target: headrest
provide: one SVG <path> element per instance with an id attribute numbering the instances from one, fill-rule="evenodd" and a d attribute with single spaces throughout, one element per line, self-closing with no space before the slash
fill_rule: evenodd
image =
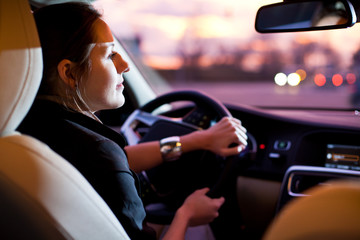
<path id="1" fill-rule="evenodd" d="M 42 55 L 35 23 L 29 4 L 27 0 L 0 0 L 0 135 L 3 136 L 13 134 L 15 130 L 27 113 L 34 99 L 40 84 L 42 73 Z"/>
<path id="2" fill-rule="evenodd" d="M 360 209 L 359 205 L 360 199 L 360 186 L 359 181 L 351 181 L 339 180 L 315 187 L 305 192 L 310 196 L 295 199 L 283 208 L 279 215 L 275 219 L 267 231 L 263 239 L 265 240 L 306 239 L 360 239 Z"/>

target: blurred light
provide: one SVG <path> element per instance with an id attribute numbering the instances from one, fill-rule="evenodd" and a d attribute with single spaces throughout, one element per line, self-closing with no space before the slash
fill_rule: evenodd
<path id="1" fill-rule="evenodd" d="M 355 83 L 356 81 L 356 75 L 352 73 L 348 73 L 346 76 L 346 80 L 349 85 L 351 85 Z"/>
<path id="2" fill-rule="evenodd" d="M 276 84 L 280 86 L 284 86 L 285 85 L 287 81 L 287 77 L 286 74 L 282 73 L 277 73 L 274 78 Z"/>
<path id="3" fill-rule="evenodd" d="M 306 78 L 307 74 L 305 70 L 301 69 L 299 69 L 295 72 L 300 76 L 300 80 L 302 81 Z"/>
<path id="4" fill-rule="evenodd" d="M 299 74 L 295 73 L 291 73 L 290 75 L 289 73 L 288 80 L 288 84 L 291 86 L 295 86 L 299 85 L 299 84 L 301 80 L 301 78 Z"/>
<path id="5" fill-rule="evenodd" d="M 325 85 L 326 81 L 326 77 L 322 74 L 316 74 L 314 78 L 314 82 L 317 86 L 321 87 Z"/>
<path id="6" fill-rule="evenodd" d="M 263 150 L 263 148 L 264 150 L 266 146 L 265 145 L 265 144 L 261 144 L 260 143 L 259 148 Z"/>
<path id="7" fill-rule="evenodd" d="M 337 87 L 342 85 L 343 81 L 343 77 L 339 74 L 335 74 L 332 78 L 332 81 L 333 85 Z"/>

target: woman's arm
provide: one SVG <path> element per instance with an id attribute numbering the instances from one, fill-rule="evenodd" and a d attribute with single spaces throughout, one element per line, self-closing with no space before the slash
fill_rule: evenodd
<path id="1" fill-rule="evenodd" d="M 126 152 L 128 159 L 130 168 L 134 171 L 138 173 L 144 170 L 146 170 L 156 166 L 162 163 L 163 161 L 162 156 L 160 152 L 160 145 L 158 141 L 153 141 L 149 142 L 141 143 L 139 144 L 130 146 L 126 146 L 124 149 Z"/>
<path id="2" fill-rule="evenodd" d="M 234 118 L 224 117 L 223 119 L 213 126 L 206 130 L 196 131 L 180 137 L 181 147 L 183 153 L 201 149 L 211 151 L 218 155 L 225 156 L 235 155 L 245 148 L 247 142 L 246 129 L 242 126 L 240 121 Z M 130 167 L 133 171 L 138 172 L 149 169 L 158 165 L 163 162 L 162 156 L 160 150 L 160 146 L 159 141 L 153 141 L 151 142 L 142 143 L 135 145 L 125 147 L 129 162 Z M 229 147 L 230 144 L 236 144 L 232 147 Z"/>

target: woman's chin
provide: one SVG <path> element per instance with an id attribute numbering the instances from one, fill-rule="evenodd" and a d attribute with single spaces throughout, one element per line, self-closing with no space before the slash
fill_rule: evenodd
<path id="1" fill-rule="evenodd" d="M 123 95 L 122 94 L 120 98 L 119 96 L 119 100 L 117 102 L 116 107 L 113 108 L 118 108 L 123 106 L 125 103 L 125 99 Z"/>

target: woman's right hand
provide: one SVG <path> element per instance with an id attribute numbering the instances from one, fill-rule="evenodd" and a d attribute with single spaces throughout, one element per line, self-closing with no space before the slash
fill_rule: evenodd
<path id="1" fill-rule="evenodd" d="M 209 188 L 204 188 L 195 191 L 190 195 L 186 198 L 183 204 L 178 210 L 184 216 L 188 219 L 188 226 L 196 226 L 206 224 L 213 221 L 219 214 L 218 210 L 221 207 L 225 200 L 224 197 L 216 198 L 214 199 L 207 196 L 206 194 L 209 190 Z"/>
<path id="2" fill-rule="evenodd" d="M 219 214 L 219 210 L 225 200 L 223 197 L 212 199 L 205 194 L 209 191 L 209 188 L 204 188 L 195 191 L 190 195 L 186 198 L 182 206 L 178 209 L 172 222 L 168 230 L 164 236 L 162 240 L 184 240 L 186 231 L 189 226 L 195 226 L 207 224 L 213 221 Z"/>

